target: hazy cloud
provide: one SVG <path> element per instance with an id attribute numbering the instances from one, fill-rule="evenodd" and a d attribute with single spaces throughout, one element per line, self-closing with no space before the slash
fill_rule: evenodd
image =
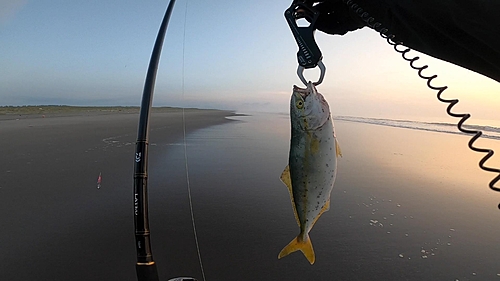
<path id="1" fill-rule="evenodd" d="M 23 8 L 27 3 L 27 0 L 0 0 L 0 25 L 4 25 L 5 24 L 15 16 L 17 12 Z"/>

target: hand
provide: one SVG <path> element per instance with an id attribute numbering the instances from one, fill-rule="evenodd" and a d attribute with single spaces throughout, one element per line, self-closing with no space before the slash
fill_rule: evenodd
<path id="1" fill-rule="evenodd" d="M 317 3 L 314 7 L 320 14 L 314 27 L 321 31 L 332 35 L 336 34 L 343 35 L 350 31 L 356 30 L 366 26 L 366 23 L 358 16 L 344 3 L 340 0 L 329 0 L 321 1 L 307 0 L 303 2 L 312 4 Z"/>

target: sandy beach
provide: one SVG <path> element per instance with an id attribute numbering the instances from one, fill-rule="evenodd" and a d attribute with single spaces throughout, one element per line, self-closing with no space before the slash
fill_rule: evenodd
<path id="1" fill-rule="evenodd" d="M 206 280 L 496 280 L 500 280 L 500 268 L 496 262 L 500 257 L 499 194 L 488 189 L 487 185 L 494 175 L 480 170 L 476 165 L 481 156 L 468 150 L 466 136 L 341 121 L 335 122 L 336 130 L 344 157 L 339 160 L 339 172 L 332 196 L 331 209 L 320 218 L 310 233 L 317 261 L 312 267 L 299 252 L 279 260 L 277 254 L 298 232 L 286 188 L 278 178 L 287 163 L 289 140 L 289 121 L 287 115 L 265 114 L 225 118 L 231 112 L 191 110 L 186 112 L 188 163 L 195 219 Z M 1 219 L 0 280 L 135 280 L 135 256 L 132 208 L 132 164 L 137 124 L 137 113 L 36 118 L 0 121 L 2 163 L 0 167 L 0 203 L 4 211 Z M 154 113 L 151 124 L 150 177 L 150 207 L 153 253 L 162 280 L 179 276 L 192 276 L 203 280 L 195 245 L 188 198 L 180 111 Z M 485 140 L 480 143 L 498 149 L 498 141 Z M 97 190 L 95 181 L 102 172 L 102 188 Z M 498 156 L 491 163 L 498 166 Z"/>
<path id="2" fill-rule="evenodd" d="M 50 114 L 30 114 L 4 115 L 0 125 L 0 152 L 2 159 L 0 166 L 0 204 L 2 208 L 0 239 L 0 280 L 135 280 L 135 257 L 132 209 L 134 144 L 137 137 L 138 114 L 133 112 L 120 112 L 98 111 L 94 112 L 61 112 Z M 181 109 L 155 110 L 151 118 L 150 148 L 151 162 L 163 156 L 158 152 L 181 140 L 183 132 Z M 233 113 L 223 111 L 186 109 L 186 128 L 188 133 L 202 127 L 228 122 L 224 117 Z M 97 190 L 96 185 L 98 174 L 102 172 L 102 188 Z"/>

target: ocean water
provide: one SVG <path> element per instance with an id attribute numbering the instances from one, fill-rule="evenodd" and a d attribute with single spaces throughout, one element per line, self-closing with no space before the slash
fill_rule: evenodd
<path id="1" fill-rule="evenodd" d="M 369 118 L 345 116 L 336 116 L 334 120 L 338 120 L 378 125 L 412 129 L 417 130 L 455 134 L 464 134 L 457 129 L 457 124 L 460 119 L 457 119 L 457 123 L 435 122 L 427 122 L 407 120 L 391 119 Z M 491 139 L 500 140 L 500 128 L 490 125 L 469 125 L 470 121 L 463 126 L 464 129 L 478 131 L 482 131 L 482 137 Z"/>
<path id="2" fill-rule="evenodd" d="M 253 114 L 249 116 L 232 117 L 229 123 L 200 130 L 188 135 L 186 140 L 188 178 L 186 174 L 183 142 L 168 144 L 163 158 L 152 162 L 152 220 L 154 251 L 162 275 L 166 278 L 187 274 L 202 279 L 194 240 L 187 193 L 187 182 L 190 186 L 196 228 L 203 268 L 207 280 L 494 280 L 500 280 L 500 267 L 496 261 L 500 258 L 499 193 L 491 191 L 487 185 L 494 175 L 476 167 L 481 155 L 467 149 L 468 136 L 456 134 L 451 124 L 345 117 L 335 118 L 336 131 L 344 156 L 339 161 L 339 170 L 333 192 L 331 209 L 320 218 L 310 233 L 316 256 L 316 263 L 311 266 L 299 252 L 278 260 L 277 254 L 299 231 L 294 218 L 287 189 L 278 179 L 287 162 L 290 133 L 289 116 L 281 114 Z M 488 138 L 480 144 L 498 148 L 498 128 L 481 126 Z M 497 164 L 498 160 L 494 157 L 490 163 Z"/>

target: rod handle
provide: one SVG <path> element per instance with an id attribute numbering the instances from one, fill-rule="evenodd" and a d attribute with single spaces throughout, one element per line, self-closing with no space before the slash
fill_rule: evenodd
<path id="1" fill-rule="evenodd" d="M 151 262 L 149 263 L 136 263 L 136 267 L 137 279 L 139 281 L 159 281 L 159 279 L 156 264 L 155 262 Z"/>

